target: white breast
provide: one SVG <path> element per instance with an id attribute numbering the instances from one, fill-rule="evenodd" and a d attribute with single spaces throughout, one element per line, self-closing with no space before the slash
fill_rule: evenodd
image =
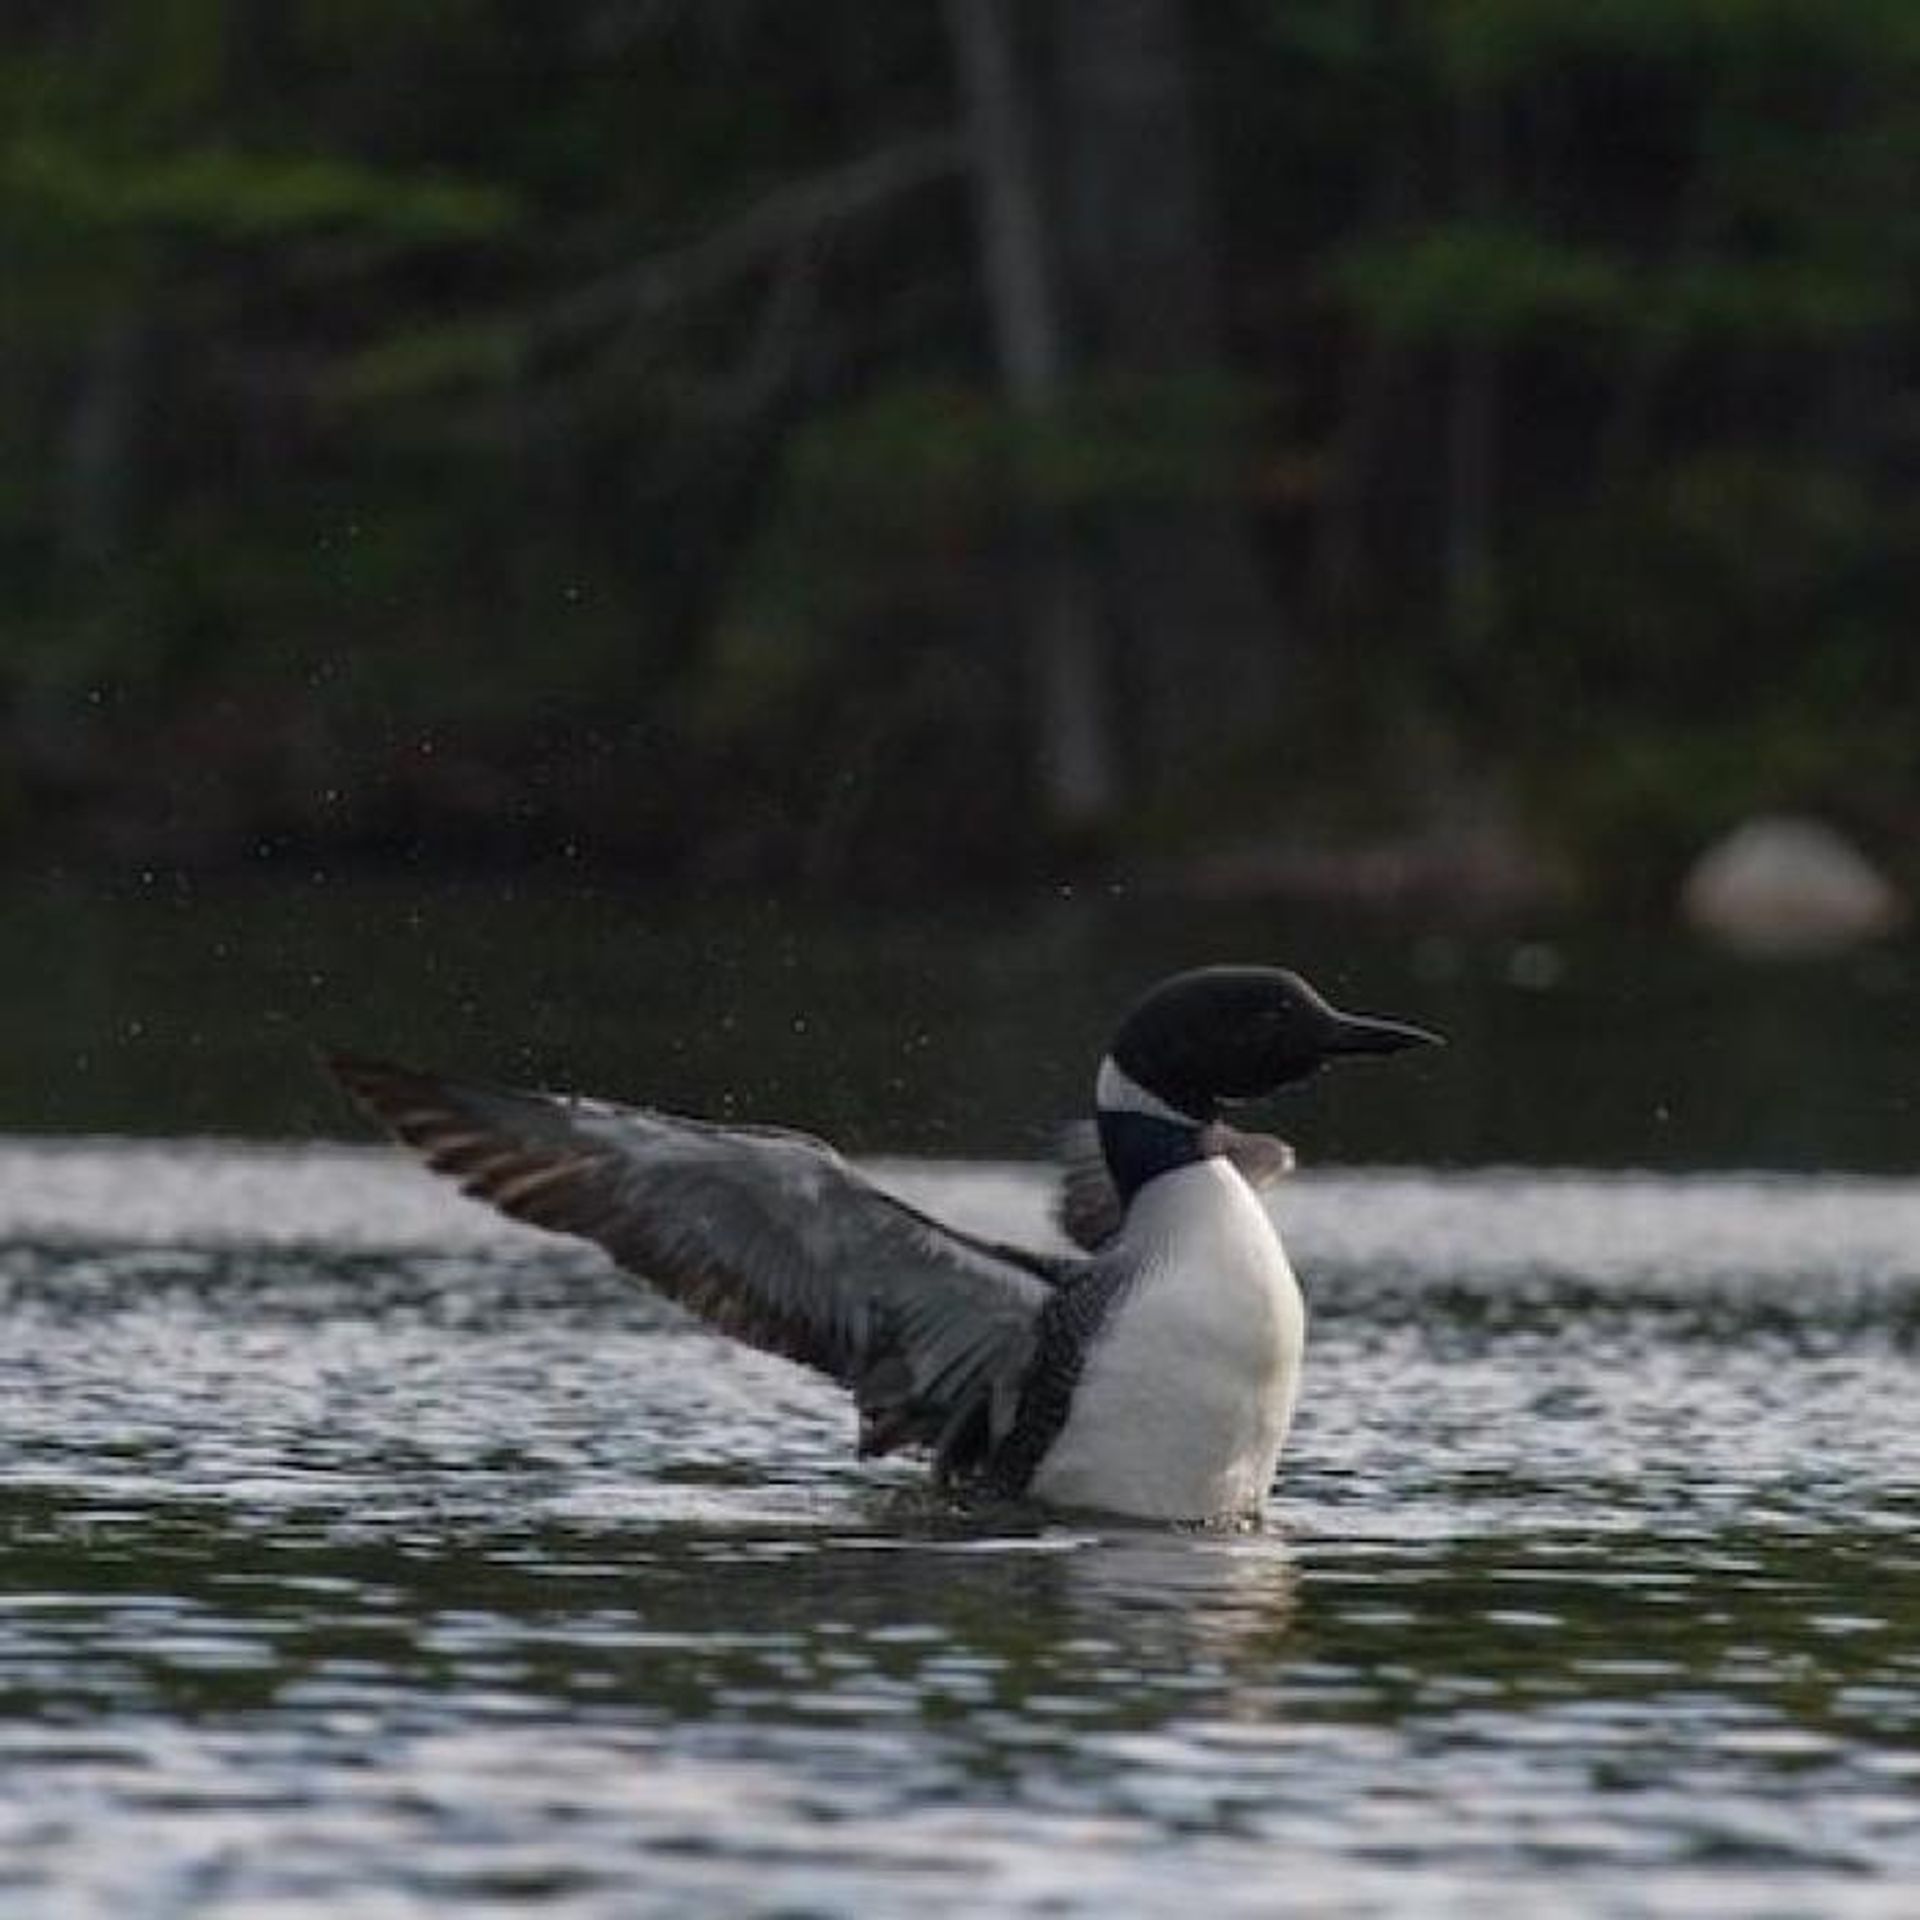
<path id="1" fill-rule="evenodd" d="M 1292 1413 L 1304 1340 L 1304 1302 L 1280 1241 L 1259 1200 L 1228 1162 L 1213 1158 L 1158 1176 L 1137 1194 L 1111 1256 L 1134 1263 L 1138 1274 L 1091 1345 L 1066 1424 L 1034 1475 L 1030 1490 L 1041 1500 L 1160 1520 L 1214 1520 L 1256 1514 L 1263 1506 Z"/>

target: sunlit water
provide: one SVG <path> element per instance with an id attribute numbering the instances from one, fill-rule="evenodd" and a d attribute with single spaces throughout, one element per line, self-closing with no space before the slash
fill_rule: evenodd
<path id="1" fill-rule="evenodd" d="M 854 1463 L 849 1412 L 831 1387 L 707 1336 L 573 1249 L 500 1224 L 384 1153 L 57 1144 L 0 1148 L 0 1913 L 12 1916 L 1032 1912 L 1911 1915 L 1920 1872 L 1920 1185 L 1878 1181 L 1508 1175 L 1301 1177 L 1279 1207 L 1315 1316 L 1302 1412 L 1263 1536 L 1219 1537 L 943 1512 L 908 1468 Z M 1043 1232 L 1044 1180 L 1026 1169 L 893 1167 L 916 1199 L 1000 1232 Z"/>

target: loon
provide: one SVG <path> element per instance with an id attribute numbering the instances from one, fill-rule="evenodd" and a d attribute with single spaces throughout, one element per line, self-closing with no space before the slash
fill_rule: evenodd
<path id="1" fill-rule="evenodd" d="M 1089 1250 L 1066 1256 L 1008 1245 L 945 1225 L 869 1182 L 825 1143 L 793 1131 L 709 1123 L 606 1102 L 463 1083 L 357 1055 L 329 1055 L 327 1065 L 369 1114 L 467 1192 L 518 1219 L 597 1242 L 621 1266 L 726 1333 L 829 1374 L 855 1396 L 862 1457 L 910 1447 L 931 1451 L 937 1484 L 958 1492 L 1167 1523 L 1258 1524 L 1291 1419 L 1304 1341 L 1304 1299 L 1258 1191 L 1292 1165 L 1284 1142 L 1227 1127 L 1220 1108 L 1304 1080 L 1337 1056 L 1391 1053 L 1440 1040 L 1419 1026 L 1338 1012 L 1295 972 L 1264 966 L 1216 965 L 1181 973 L 1154 986 L 1123 1019 L 1095 1079 L 1098 1162 L 1069 1176 L 1062 1218 Z"/>

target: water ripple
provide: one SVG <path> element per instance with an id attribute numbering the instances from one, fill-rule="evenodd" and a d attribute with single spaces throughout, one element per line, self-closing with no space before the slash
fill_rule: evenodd
<path id="1" fill-rule="evenodd" d="M 510 1231 L 388 1158 L 354 1152 L 70 1145 L 0 1148 L 0 1906 L 27 1915 L 914 1912 L 1905 1914 L 1920 1862 L 1920 1428 L 1911 1415 L 1920 1195 L 1903 1183 L 1377 1174 L 1299 1180 L 1279 1204 L 1313 1299 L 1315 1330 L 1299 1424 L 1265 1535 L 1191 1535 L 948 1510 L 910 1466 L 860 1466 L 842 1397 L 794 1370 L 715 1341 L 581 1253 Z M 917 1198 L 999 1232 L 1038 1230 L 1047 1184 L 1034 1169 L 888 1169 Z"/>

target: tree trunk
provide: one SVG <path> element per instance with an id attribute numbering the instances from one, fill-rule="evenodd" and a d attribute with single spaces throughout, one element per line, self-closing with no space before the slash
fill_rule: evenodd
<path id="1" fill-rule="evenodd" d="M 1495 625 L 1497 585 L 1495 549 L 1501 368 L 1498 342 L 1485 332 L 1469 330 L 1454 344 L 1448 394 L 1445 574 L 1449 640 L 1456 659 L 1470 662 L 1483 652 Z M 1461 204 L 1470 221 L 1489 224 L 1500 210 L 1502 165 L 1497 103 L 1481 88 L 1467 83 L 1455 97 L 1454 111 Z"/>
<path id="2" fill-rule="evenodd" d="M 971 129 L 983 264 L 997 355 L 1011 404 L 1031 422 L 1057 414 L 1069 380 L 1072 354 L 1051 217 L 1036 150 L 1030 68 L 1016 37 L 1017 7 L 1008 0 L 947 0 L 948 24 Z M 1098 833 L 1116 810 L 1118 778 L 1111 726 L 1107 642 L 1086 560 L 1068 528 L 1030 513 L 1023 529 L 1020 583 L 1031 650 L 1038 782 L 1050 825 L 1077 836 Z"/>
<path id="3" fill-rule="evenodd" d="M 84 567 L 104 567 L 125 549 L 129 536 L 137 478 L 141 411 L 148 340 L 146 324 L 138 317 L 116 314 L 100 322 L 90 344 L 79 389 L 66 423 L 58 480 L 58 535 L 63 558 Z"/>
<path id="4" fill-rule="evenodd" d="M 1138 721 L 1139 790 L 1165 799 L 1187 791 L 1225 756 L 1270 740 L 1278 716 L 1282 660 L 1280 623 L 1239 503 L 1232 439 L 1215 416 L 1226 357 L 1218 256 L 1197 132 L 1183 7 L 1178 0 L 1056 0 L 1062 168 L 1073 281 L 1096 370 L 1111 387 L 1157 398 L 1148 418 L 1194 409 L 1181 434 L 1184 472 L 1151 504 L 1106 509 L 1101 572 L 1123 623 Z"/>

